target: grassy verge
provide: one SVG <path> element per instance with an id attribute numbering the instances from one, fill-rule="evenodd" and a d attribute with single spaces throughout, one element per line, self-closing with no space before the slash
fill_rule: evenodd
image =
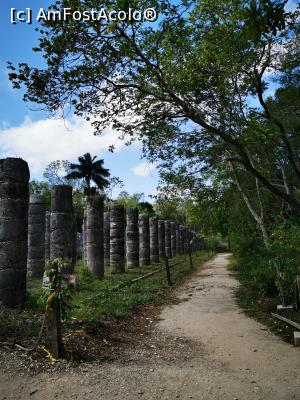
<path id="1" fill-rule="evenodd" d="M 287 324 L 272 317 L 270 312 L 277 313 L 277 305 L 280 304 L 280 300 L 278 296 L 270 297 L 265 295 L 259 290 L 257 285 L 245 270 L 241 271 L 241 267 L 233 257 L 229 268 L 234 272 L 236 277 L 239 281 L 240 285 L 236 290 L 235 294 L 237 303 L 249 317 L 253 318 L 263 324 L 271 331 L 277 335 L 281 336 L 286 341 L 292 343 L 293 341 L 293 333 L 296 329 Z M 281 315 L 296 322 L 300 323 L 300 313 L 293 310 L 287 310 L 289 311 L 280 312 Z"/>
<path id="2" fill-rule="evenodd" d="M 192 272 L 190 268 L 187 256 L 179 256 L 170 261 L 171 265 L 182 260 L 182 263 L 171 269 L 172 287 L 168 287 L 165 270 L 146 279 L 124 287 L 119 290 L 112 290 L 121 284 L 146 273 L 154 270 L 163 264 L 159 264 L 127 270 L 125 274 L 110 275 L 107 269 L 105 279 L 99 280 L 91 277 L 81 261 L 76 264 L 77 288 L 72 299 L 74 307 L 70 314 L 71 320 L 76 320 L 84 324 L 97 324 L 103 316 L 115 318 L 127 318 L 133 315 L 138 306 L 149 303 L 157 305 L 176 301 L 173 289 L 183 283 Z M 44 308 L 42 304 L 38 305 L 38 300 L 42 292 L 41 280 L 28 280 L 28 299 L 24 307 L 15 309 L 9 309 L 5 307 L 0 307 L 0 336 L 7 338 L 18 337 L 17 341 L 29 339 L 37 335 L 40 326 Z M 206 251 L 200 251 L 192 255 L 195 269 L 199 268 L 209 257 Z"/>

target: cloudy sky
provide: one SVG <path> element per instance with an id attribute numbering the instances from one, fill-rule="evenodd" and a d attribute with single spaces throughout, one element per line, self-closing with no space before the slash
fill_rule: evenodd
<path id="1" fill-rule="evenodd" d="M 22 101 L 22 93 L 12 89 L 7 77 L 6 62 L 11 60 L 15 65 L 19 62 L 27 62 L 36 66 L 41 65 L 40 54 L 35 53 L 30 49 L 37 45 L 38 34 L 34 29 L 36 25 L 31 25 L 20 23 L 14 25 L 10 23 L 10 10 L 12 6 L 19 10 L 28 7 L 35 9 L 47 6 L 49 0 L 0 0 L 0 31 L 1 37 L 0 60 L 0 158 L 9 156 L 21 157 L 27 161 L 30 167 L 31 178 L 41 180 L 44 169 L 51 161 L 59 159 L 67 159 L 71 161 L 76 161 L 77 157 L 88 151 L 105 160 L 105 166 L 111 170 L 112 175 L 117 176 L 126 184 L 123 189 L 130 193 L 139 192 L 144 192 L 146 196 L 155 193 L 158 180 L 158 174 L 154 166 L 141 159 L 141 152 L 138 144 L 127 147 L 117 138 L 117 134 L 111 130 L 106 130 L 102 136 L 94 136 L 92 128 L 86 121 L 71 116 L 65 120 L 48 118 L 46 114 L 40 111 L 33 111 L 30 106 Z M 112 154 L 107 149 L 113 143 L 117 151 Z"/>

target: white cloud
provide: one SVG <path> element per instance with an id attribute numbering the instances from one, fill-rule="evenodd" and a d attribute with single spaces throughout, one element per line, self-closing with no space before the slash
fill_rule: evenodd
<path id="1" fill-rule="evenodd" d="M 31 177 L 39 177 L 47 165 L 54 160 L 61 159 L 76 160 L 78 156 L 88 152 L 99 155 L 99 153 L 107 150 L 110 145 L 114 145 L 116 151 L 120 151 L 125 145 L 122 141 L 118 139 L 118 132 L 108 129 L 106 129 L 101 136 L 94 136 L 92 127 L 88 122 L 76 117 L 65 120 L 59 119 L 46 119 L 35 121 L 25 118 L 24 122 L 19 126 L 15 127 L 3 127 L 0 130 L 0 151 L 1 157 L 20 157 L 27 161 L 29 165 L 31 173 Z"/>
<path id="2" fill-rule="evenodd" d="M 143 177 L 145 176 L 149 176 L 154 169 L 155 171 L 155 165 L 147 163 L 148 162 L 145 162 L 141 163 L 131 169 L 134 175 Z"/>

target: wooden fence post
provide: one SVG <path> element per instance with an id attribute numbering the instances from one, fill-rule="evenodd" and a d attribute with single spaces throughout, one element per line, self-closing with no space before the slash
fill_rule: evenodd
<path id="1" fill-rule="evenodd" d="M 61 328 L 61 320 L 60 303 L 58 299 L 54 299 L 52 302 L 51 307 L 51 348 L 52 354 L 55 358 L 59 359 L 58 358 L 62 357 L 63 349 L 62 343 Z"/>
<path id="2" fill-rule="evenodd" d="M 168 284 L 170 286 L 172 285 L 170 271 L 169 265 L 169 261 L 167 257 L 165 259 L 166 272 Z"/>
<path id="3" fill-rule="evenodd" d="M 51 352 L 54 358 L 58 359 L 63 356 L 63 345 L 62 341 L 61 322 L 61 311 L 60 300 L 55 297 L 51 301 L 49 306 L 50 312 L 50 321 L 51 343 Z M 61 272 L 58 270 L 58 266 L 59 265 L 55 264 L 52 266 L 55 270 L 55 274 L 57 275 Z M 55 296 L 55 292 L 49 295 L 51 296 Z"/>

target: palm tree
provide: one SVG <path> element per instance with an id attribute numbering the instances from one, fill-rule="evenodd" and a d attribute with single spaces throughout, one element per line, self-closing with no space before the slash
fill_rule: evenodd
<path id="1" fill-rule="evenodd" d="M 66 176 L 67 179 L 85 179 L 86 185 L 84 191 L 86 195 L 95 194 L 96 190 L 95 188 L 91 188 L 91 182 L 93 181 L 100 190 L 102 190 L 108 186 L 109 186 L 109 182 L 107 178 L 111 175 L 108 169 L 103 168 L 104 160 L 102 159 L 95 161 L 97 158 L 97 156 L 92 157 L 90 153 L 87 153 L 82 156 L 78 158 L 79 164 L 75 164 L 71 163 L 69 167 L 72 171 L 68 174 Z"/>

